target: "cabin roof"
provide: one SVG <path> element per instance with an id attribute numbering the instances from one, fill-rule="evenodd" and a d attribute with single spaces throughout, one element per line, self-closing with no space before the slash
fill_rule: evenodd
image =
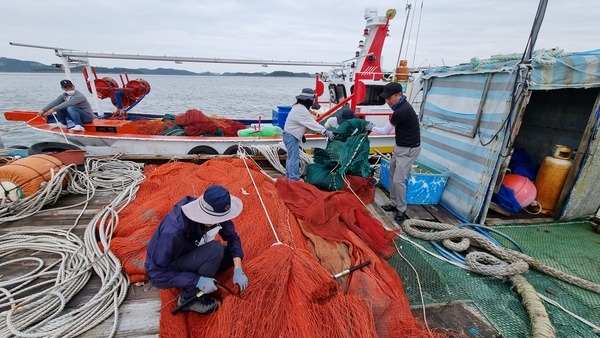
<path id="1" fill-rule="evenodd" d="M 574 53 L 566 53 L 557 48 L 550 50 L 542 50 L 534 52 L 531 63 L 532 69 L 528 90 L 546 90 L 568 88 L 587 88 L 600 87 L 600 49 Z M 471 59 L 471 63 L 454 66 L 437 67 L 424 72 L 423 79 L 461 75 L 496 73 L 504 72 L 511 73 L 519 68 L 520 57 L 517 53 L 509 55 L 496 55 L 487 60 Z M 481 82 L 486 81 L 482 76 Z"/>

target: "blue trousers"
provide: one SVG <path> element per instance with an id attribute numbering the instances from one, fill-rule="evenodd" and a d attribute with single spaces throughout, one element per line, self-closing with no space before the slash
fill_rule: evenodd
<path id="1" fill-rule="evenodd" d="M 233 266 L 233 258 L 225 246 L 219 242 L 215 241 L 211 241 L 198 247 L 192 251 L 178 258 L 172 265 L 173 268 L 180 271 L 185 271 L 192 272 L 200 276 L 215 278 L 217 273 L 225 270 Z M 195 296 L 199 288 L 193 287 L 184 290 L 183 299 L 188 299 Z"/>
<path id="2" fill-rule="evenodd" d="M 291 134 L 284 131 L 283 134 L 283 141 L 286 147 L 287 152 L 286 167 L 286 177 L 290 180 L 294 180 L 296 181 L 300 179 L 300 174 L 299 141 Z"/>
<path id="3" fill-rule="evenodd" d="M 56 117 L 59 122 L 67 126 L 67 119 L 71 120 L 75 125 L 82 125 L 86 123 L 90 123 L 93 121 L 93 117 L 89 113 L 82 109 L 75 106 L 69 106 L 63 109 L 56 111 Z"/>

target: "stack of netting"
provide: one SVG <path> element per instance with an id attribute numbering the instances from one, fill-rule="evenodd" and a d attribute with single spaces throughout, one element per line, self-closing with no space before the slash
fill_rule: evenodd
<path id="1" fill-rule="evenodd" d="M 401 281 L 396 272 L 384 259 L 394 252 L 393 238 L 395 234 L 385 230 L 353 194 L 346 192 L 323 192 L 308 184 L 279 178 L 276 182 L 262 173 L 258 167 L 241 159 L 214 159 L 199 166 L 188 163 L 171 163 L 155 168 L 141 185 L 136 199 L 120 215 L 120 221 L 110 247 L 120 257 L 125 271 L 133 282 L 146 280 L 143 264 L 148 241 L 161 220 L 176 202 L 186 195 L 199 196 L 209 184 L 221 184 L 244 202 L 244 210 L 234 221 L 245 251 L 244 268 L 250 282 L 248 288 L 237 297 L 218 291 L 223 300 L 219 310 L 209 316 L 189 312 L 172 315 L 180 289 L 161 290 L 162 306 L 160 329 L 162 337 L 200 336 L 209 337 L 436 337 L 442 334 L 428 332 L 412 315 Z M 336 281 L 332 275 L 368 260 L 372 263 Z M 217 280 L 232 288 L 232 269 L 215 276 Z M 367 180 L 360 188 L 368 203 L 373 200 L 373 187 Z"/>

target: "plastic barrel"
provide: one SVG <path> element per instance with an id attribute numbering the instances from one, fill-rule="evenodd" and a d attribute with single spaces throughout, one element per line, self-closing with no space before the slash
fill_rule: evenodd
<path id="1" fill-rule="evenodd" d="M 49 181 L 52 175 L 53 170 L 55 174 L 64 166 L 62 162 L 53 156 L 39 154 L 30 156 L 18 160 L 4 166 L 0 167 L 0 193 L 1 191 L 0 200 L 7 199 L 14 202 L 19 199 L 29 197 L 40 189 L 43 183 Z"/>
<path id="2" fill-rule="evenodd" d="M 552 215 L 555 208 L 563 187 L 566 180 L 572 164 L 570 160 L 546 156 L 542 162 L 535 181 L 535 185 L 538 193 L 537 200 L 540 204 L 542 208 L 542 213 Z"/>

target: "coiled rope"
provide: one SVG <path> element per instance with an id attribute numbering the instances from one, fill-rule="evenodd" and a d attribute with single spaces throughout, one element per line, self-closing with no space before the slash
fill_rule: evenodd
<path id="1" fill-rule="evenodd" d="M 0 283 L 0 308 L 11 306 L 9 310 L 0 313 L 0 336 L 35 337 L 75 337 L 103 322 L 112 315 L 114 320 L 110 333 L 104 335 L 110 337 L 114 336 L 118 323 L 118 308 L 125 298 L 129 284 L 127 277 L 121 271 L 121 262 L 109 249 L 113 231 L 118 224 L 118 214 L 134 197 L 144 176 L 138 163 L 120 161 L 114 158 L 105 160 L 97 159 L 86 160 L 85 172 L 74 175 L 92 183 L 93 188 L 113 191 L 118 195 L 89 222 L 82 241 L 69 230 L 57 230 L 49 229 L 25 232 L 14 232 L 0 237 L 0 257 L 27 256 L 2 263 L 2 267 L 28 260 L 38 263 L 37 268 L 16 278 Z M 85 286 L 93 270 L 100 278 L 101 286 L 98 292 L 90 299 L 76 309 L 67 311 L 65 306 L 73 296 Z M 29 256 L 31 250 L 58 254 L 60 259 L 44 268 L 44 259 Z"/>
<path id="2" fill-rule="evenodd" d="M 250 148 L 255 152 L 262 154 L 267 160 L 276 170 L 285 175 L 286 171 L 279 158 L 279 149 L 287 151 L 285 146 L 283 142 L 278 142 L 280 143 L 269 145 L 251 145 Z M 300 172 L 303 176 L 306 172 L 306 168 L 308 163 L 313 163 L 313 159 L 310 155 L 305 153 L 304 151 L 299 152 L 300 158 Z"/>
<path id="3" fill-rule="evenodd" d="M 492 276 L 510 276 L 511 272 L 520 273 L 525 272 L 523 262 L 539 271 L 568 283 L 596 293 L 600 293 L 600 284 L 595 283 L 576 276 L 571 275 L 547 265 L 540 261 L 523 253 L 507 248 L 495 246 L 488 238 L 475 231 L 467 229 L 459 229 L 455 225 L 410 219 L 403 222 L 401 226 L 406 233 L 414 237 L 432 241 L 441 241 L 448 248 L 457 251 L 463 251 L 472 246 L 486 250 L 491 254 L 484 255 L 472 253 L 467 254 L 467 259 L 474 264 L 471 268 L 475 271 L 483 273 L 490 272 Z M 497 269 L 487 266 L 487 260 L 493 264 L 498 258 L 506 262 Z M 468 258 L 471 254 L 475 254 L 474 258 Z M 431 229 L 438 231 L 431 232 Z M 460 239 L 457 243 L 456 239 Z"/>

